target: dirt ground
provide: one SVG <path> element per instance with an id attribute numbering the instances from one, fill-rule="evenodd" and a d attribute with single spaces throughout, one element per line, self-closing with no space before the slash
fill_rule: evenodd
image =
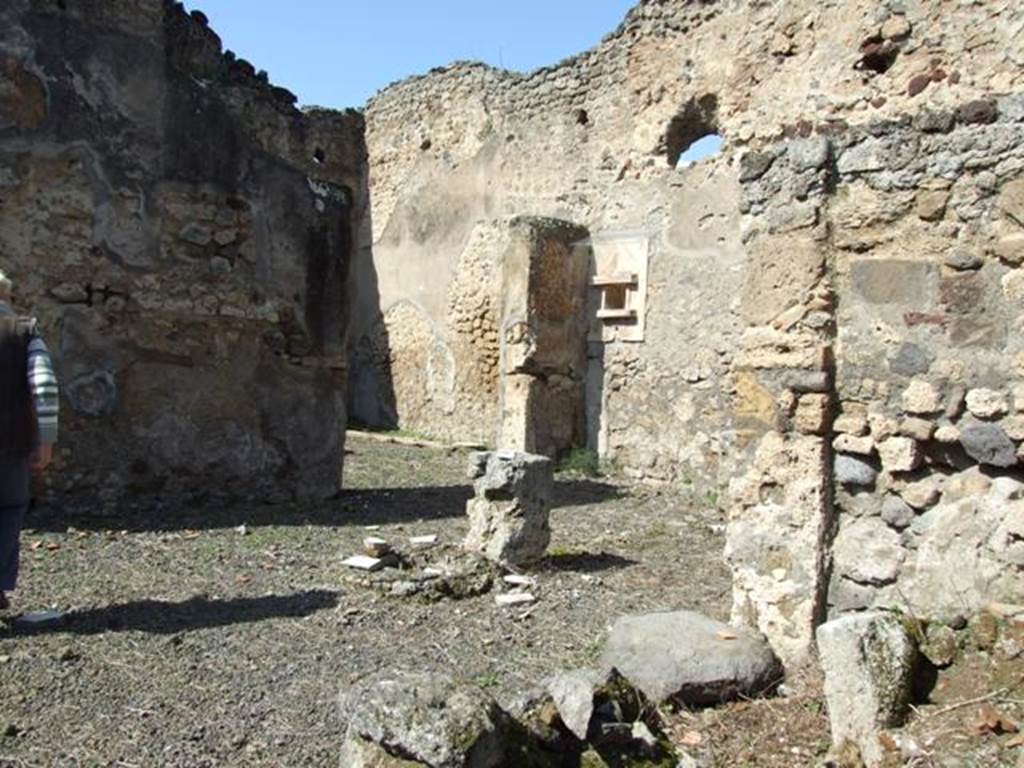
<path id="1" fill-rule="evenodd" d="M 397 667 L 455 672 L 482 686 L 509 707 L 554 671 L 595 661 L 611 621 L 623 613 L 688 608 L 727 619 L 730 586 L 722 559 L 724 515 L 714 504 L 683 489 L 636 486 L 621 480 L 558 476 L 550 554 L 537 574 L 537 602 L 529 607 L 498 607 L 492 594 L 441 603 L 383 596 L 354 582 L 341 560 L 358 551 L 365 535 L 381 536 L 400 546 L 410 535 L 437 534 L 442 542 L 457 543 L 467 531 L 463 505 L 470 494 L 465 452 L 349 439 L 345 491 L 337 500 L 314 504 L 231 504 L 208 492 L 102 516 L 86 506 L 34 510 L 23 537 L 23 574 L 13 613 L 54 607 L 68 613 L 62 624 L 44 629 L 7 624 L 0 636 L 0 766 L 336 766 L 344 725 L 338 694 L 369 673 Z M 668 716 L 669 732 L 708 766 L 795 766 L 816 764 L 828 749 L 828 725 L 817 679 L 791 680 L 790 696 Z"/>

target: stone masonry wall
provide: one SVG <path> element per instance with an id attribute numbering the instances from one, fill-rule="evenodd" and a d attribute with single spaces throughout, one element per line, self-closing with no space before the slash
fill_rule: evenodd
<path id="1" fill-rule="evenodd" d="M 59 368 L 64 395 L 59 470 L 53 476 L 61 490 L 94 491 L 112 505 L 122 493 L 199 486 L 249 494 L 318 496 L 335 492 L 340 482 L 343 435 L 348 272 L 354 242 L 353 219 L 365 204 L 365 155 L 362 120 L 356 113 L 298 112 L 292 94 L 268 84 L 266 75 L 224 50 L 200 13 L 186 14 L 179 4 L 157 0 L 82 0 L 54 3 L 11 0 L 0 7 L 0 266 L 14 278 L 17 305 L 39 317 Z"/>
<path id="2" fill-rule="evenodd" d="M 802 279 L 803 297 L 745 334 L 752 345 L 746 361 L 756 377 L 749 400 L 765 404 L 764 421 L 775 425 L 761 441 L 753 468 L 732 485 L 738 507 L 730 524 L 728 553 L 736 578 L 736 614 L 759 626 L 798 657 L 813 623 L 825 613 L 897 605 L 917 615 L 951 615 L 1019 596 L 1024 478 L 1020 468 L 1020 329 L 1024 310 L 1014 289 L 1022 258 L 1014 249 L 1022 233 L 1016 202 L 1024 163 L 1024 115 L 1020 93 L 866 123 L 831 135 L 770 145 L 744 157 L 746 232 L 752 253 L 770 253 L 758 281 L 769 281 L 783 258 L 789 261 L 788 279 Z"/>
<path id="3" fill-rule="evenodd" d="M 550 216 L 582 226 L 596 238 L 611 232 L 647 249 L 649 276 L 643 342 L 592 341 L 588 353 L 588 412 L 592 443 L 636 476 L 729 487 L 728 559 L 734 574 L 734 617 L 763 629 L 786 662 L 801 663 L 811 649 L 814 627 L 827 613 L 901 603 L 921 614 L 971 609 L 979 600 L 1008 595 L 1021 576 L 1021 272 L 1024 216 L 1020 209 L 1024 24 L 1014 3 L 836 0 L 821 2 L 652 2 L 640 2 L 618 30 L 594 49 L 554 67 L 522 76 L 462 63 L 396 84 L 370 102 L 367 113 L 374 260 L 383 310 L 410 301 L 438 350 L 450 345 L 450 328 L 432 298 L 446 293 L 478 221 L 518 214 Z M 673 166 L 690 141 L 713 131 L 726 140 L 722 154 L 684 169 Z M 397 397 L 396 418 L 414 418 L 427 431 L 441 419 L 430 402 L 410 409 Z"/>

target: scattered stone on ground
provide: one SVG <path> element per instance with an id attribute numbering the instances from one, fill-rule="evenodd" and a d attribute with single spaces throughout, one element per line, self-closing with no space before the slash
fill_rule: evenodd
<path id="1" fill-rule="evenodd" d="M 657 710 L 633 684 L 614 669 L 602 673 L 595 669 L 586 668 L 557 673 L 547 680 L 545 686 L 557 715 L 557 721 L 572 734 L 581 766 L 675 765 L 678 755 L 665 734 Z M 570 748 L 568 756 L 575 756 Z"/>
<path id="2" fill-rule="evenodd" d="M 525 604 L 535 602 L 536 598 L 533 594 L 526 592 L 508 592 L 510 593 L 499 594 L 495 596 L 495 602 L 499 605 L 504 605 L 508 606 Z"/>
<path id="3" fill-rule="evenodd" d="M 376 571 L 381 569 L 385 566 L 384 561 L 380 558 L 367 555 L 353 555 L 342 561 L 342 564 L 351 568 L 368 571 Z"/>
<path id="4" fill-rule="evenodd" d="M 825 693 L 827 700 L 834 752 L 841 756 L 840 765 L 851 763 L 850 752 L 857 753 L 868 768 L 881 767 L 885 752 L 881 738 L 885 730 L 902 724 L 910 703 L 917 648 L 901 617 L 891 613 L 876 611 L 847 615 L 821 625 L 816 633 L 820 659 L 825 675 Z"/>
<path id="5" fill-rule="evenodd" d="M 756 697 L 772 692 L 783 679 L 782 665 L 763 638 L 750 629 L 731 626 L 692 611 L 677 611 L 621 617 L 613 626 L 601 659 L 602 669 L 616 669 L 654 702 L 672 701 L 684 704 L 713 704 L 741 696 Z"/>
<path id="6" fill-rule="evenodd" d="M 493 588 L 499 570 L 492 562 L 473 552 L 467 552 L 459 547 L 441 545 L 428 549 L 415 550 L 407 555 L 393 552 L 387 556 L 389 567 L 355 577 L 351 582 L 361 586 L 371 588 L 390 597 L 418 597 L 431 602 L 443 599 L 463 599 L 487 593 Z"/>
<path id="7" fill-rule="evenodd" d="M 547 680 L 545 684 L 547 691 L 550 695 L 562 721 L 575 736 L 583 742 L 587 739 L 594 707 L 594 693 L 596 688 L 608 678 L 595 669 L 577 669 L 557 673 Z"/>
<path id="8" fill-rule="evenodd" d="M 525 587 L 536 585 L 536 580 L 530 577 L 517 574 L 507 574 L 502 577 L 503 582 L 510 585 Z"/>
<path id="9" fill-rule="evenodd" d="M 363 547 L 367 555 L 374 558 L 381 558 L 393 551 L 391 545 L 384 539 L 377 537 L 366 537 L 363 541 Z"/>
<path id="10" fill-rule="evenodd" d="M 399 757 L 411 765 L 424 765 L 433 768 L 501 768 L 512 765 L 517 752 L 510 726 L 511 719 L 488 694 L 475 685 L 462 683 L 444 674 L 393 670 L 375 675 L 363 681 L 342 697 L 341 706 L 348 723 L 341 754 L 341 765 L 382 765 L 386 756 Z"/>
<path id="11" fill-rule="evenodd" d="M 253 506 L 187 499 L 180 510 L 158 505 L 127 507 L 112 517 L 98 517 L 92 504 L 38 509 L 28 520 L 21 586 L 13 598 L 15 612 L 50 605 L 75 605 L 56 628 L 9 627 L 0 633 L 0 728 L 10 723 L 15 733 L 0 744 L 0 757 L 18 766 L 106 765 L 114 754 L 126 764 L 183 768 L 205 765 L 244 768 L 255 765 L 338 765 L 339 738 L 347 726 L 339 707 L 323 706 L 343 687 L 399 665 L 426 671 L 455 669 L 491 694 L 559 755 L 581 748 L 548 699 L 548 725 L 514 704 L 557 670 L 596 666 L 608 627 L 617 615 L 688 605 L 719 619 L 729 615 L 729 573 L 713 553 L 723 549 L 722 512 L 685 489 L 643 486 L 612 478 L 596 482 L 560 476 L 555 486 L 551 552 L 531 576 L 544 598 L 523 610 L 507 610 L 486 594 L 439 607 L 428 599 L 391 600 L 384 582 L 419 572 L 444 574 L 429 563 L 470 556 L 452 544 L 409 555 L 407 567 L 370 573 L 341 567 L 338 551 L 358 551 L 368 531 L 395 543 L 423 533 L 461 542 L 469 524 L 461 509 L 470 494 L 459 454 L 350 439 L 346 467 L 348 490 L 332 503 Z M 1018 749 L 1003 747 L 1009 737 L 969 731 L 976 708 L 961 703 L 1006 690 L 992 704 L 1019 722 L 1024 716 L 1024 655 L 1017 655 L 1024 631 L 1024 605 L 995 588 L 977 613 L 955 600 L 941 620 L 956 630 L 960 651 L 952 665 L 938 670 L 935 686 L 895 738 L 909 755 L 917 743 L 936 767 L 1009 768 Z M 810 668 L 788 675 L 784 696 L 661 713 L 682 765 L 704 768 L 793 768 L 821 764 L 830 742 L 818 671 Z M 996 524 L 983 517 L 989 539 L 1014 506 L 1018 486 L 967 473 L 956 482 L 986 480 Z M 948 565 L 964 555 L 956 548 L 935 554 L 935 585 L 954 575 Z M 502 575 L 490 561 L 475 556 L 498 583 Z M 929 528 L 929 537 L 948 536 L 941 525 Z M 391 767 L 415 765 L 387 755 Z M 78 658 L 58 661 L 69 646 Z M 234 532 L 244 519 L 249 535 Z"/>

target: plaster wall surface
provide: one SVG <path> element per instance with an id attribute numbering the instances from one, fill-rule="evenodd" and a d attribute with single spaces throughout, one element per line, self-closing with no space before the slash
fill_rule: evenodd
<path id="1" fill-rule="evenodd" d="M 221 491 L 276 496 L 321 496 L 339 488 L 345 416 L 345 332 L 348 321 L 348 269 L 358 240 L 353 226 L 365 201 L 365 154 L 362 118 L 354 113 L 298 112 L 292 95 L 226 51 L 199 12 L 189 16 L 179 4 L 157 0 L 50 3 L 11 0 L 0 7 L 0 266 L 13 277 L 20 310 L 37 315 L 55 356 L 63 386 L 61 454 L 54 481 L 60 489 L 96 493 L 111 505 L 124 493 L 208 485 Z"/>

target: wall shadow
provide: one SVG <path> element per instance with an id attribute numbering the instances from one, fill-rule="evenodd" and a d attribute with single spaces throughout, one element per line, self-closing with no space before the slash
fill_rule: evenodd
<path id="1" fill-rule="evenodd" d="M 617 570 L 638 564 L 638 562 L 615 554 L 604 552 L 593 553 L 587 552 L 570 552 L 565 554 L 549 555 L 544 558 L 540 566 L 542 570 L 550 572 L 565 572 L 594 573 L 613 570 Z"/>
<path id="2" fill-rule="evenodd" d="M 187 530 L 211 530 L 235 528 L 243 524 L 250 527 L 271 526 L 308 526 L 341 527 L 426 521 L 464 516 L 466 501 L 472 496 L 472 488 L 467 485 L 411 488 L 344 489 L 333 499 L 317 502 L 266 504 L 218 499 L 208 492 L 200 491 L 187 498 L 138 500 L 112 514 L 100 514 L 91 499 L 67 500 L 61 505 L 39 505 L 26 517 L 25 528 L 39 532 L 64 532 L 70 527 L 88 531 L 169 532 Z"/>
<path id="3" fill-rule="evenodd" d="M 251 527 L 272 526 L 302 526 L 343 527 L 392 524 L 458 518 L 465 515 L 466 502 L 473 496 L 472 485 L 354 489 L 343 489 L 334 498 L 322 501 L 271 503 L 222 498 L 205 487 L 183 496 L 165 497 L 155 494 L 147 498 L 135 498 L 113 513 L 104 513 L 93 497 L 66 497 L 55 503 L 34 503 L 25 523 L 26 531 L 63 533 L 70 527 L 85 531 L 167 532 L 229 529 L 244 525 Z M 554 484 L 552 509 L 592 505 L 623 497 L 623 491 L 613 484 L 589 479 L 557 479 Z"/>
<path id="4" fill-rule="evenodd" d="M 357 211 L 355 247 L 348 292 L 348 302 L 351 309 L 348 336 L 348 355 L 349 377 L 346 397 L 349 424 L 378 428 L 395 429 L 398 425 L 397 402 L 390 367 L 390 340 L 384 322 L 377 271 L 373 256 L 373 226 L 368 162 L 361 178 L 360 201 L 362 207 Z"/>
<path id="5" fill-rule="evenodd" d="M 552 504 L 553 508 L 580 506 L 595 504 L 623 497 L 625 495 L 619 487 L 610 483 L 588 479 L 557 479 L 555 483 Z"/>
<path id="6" fill-rule="evenodd" d="M 273 504 L 222 498 L 204 488 L 185 496 L 136 498 L 114 513 L 102 513 L 92 497 L 66 498 L 59 503 L 35 504 L 25 520 L 25 530 L 37 532 L 63 533 L 70 527 L 85 531 L 169 532 L 229 529 L 244 525 L 251 527 L 282 526 L 301 526 L 344 527 L 393 524 L 459 518 L 465 515 L 466 502 L 474 495 L 470 484 L 444 486 L 344 489 L 330 500 Z M 590 505 L 620 498 L 625 494 L 613 484 L 587 479 L 559 479 L 554 483 L 552 509 Z"/>
<path id="7" fill-rule="evenodd" d="M 157 600 L 141 600 L 99 608 L 70 612 L 58 623 L 36 626 L 14 622 L 14 636 L 63 633 L 89 635 L 126 631 L 138 631 L 153 634 L 171 634 L 229 625 L 251 623 L 276 618 L 301 618 L 339 605 L 339 593 L 323 590 L 313 590 L 289 595 L 274 595 L 261 597 L 214 600 L 198 597 L 177 603 Z"/>

